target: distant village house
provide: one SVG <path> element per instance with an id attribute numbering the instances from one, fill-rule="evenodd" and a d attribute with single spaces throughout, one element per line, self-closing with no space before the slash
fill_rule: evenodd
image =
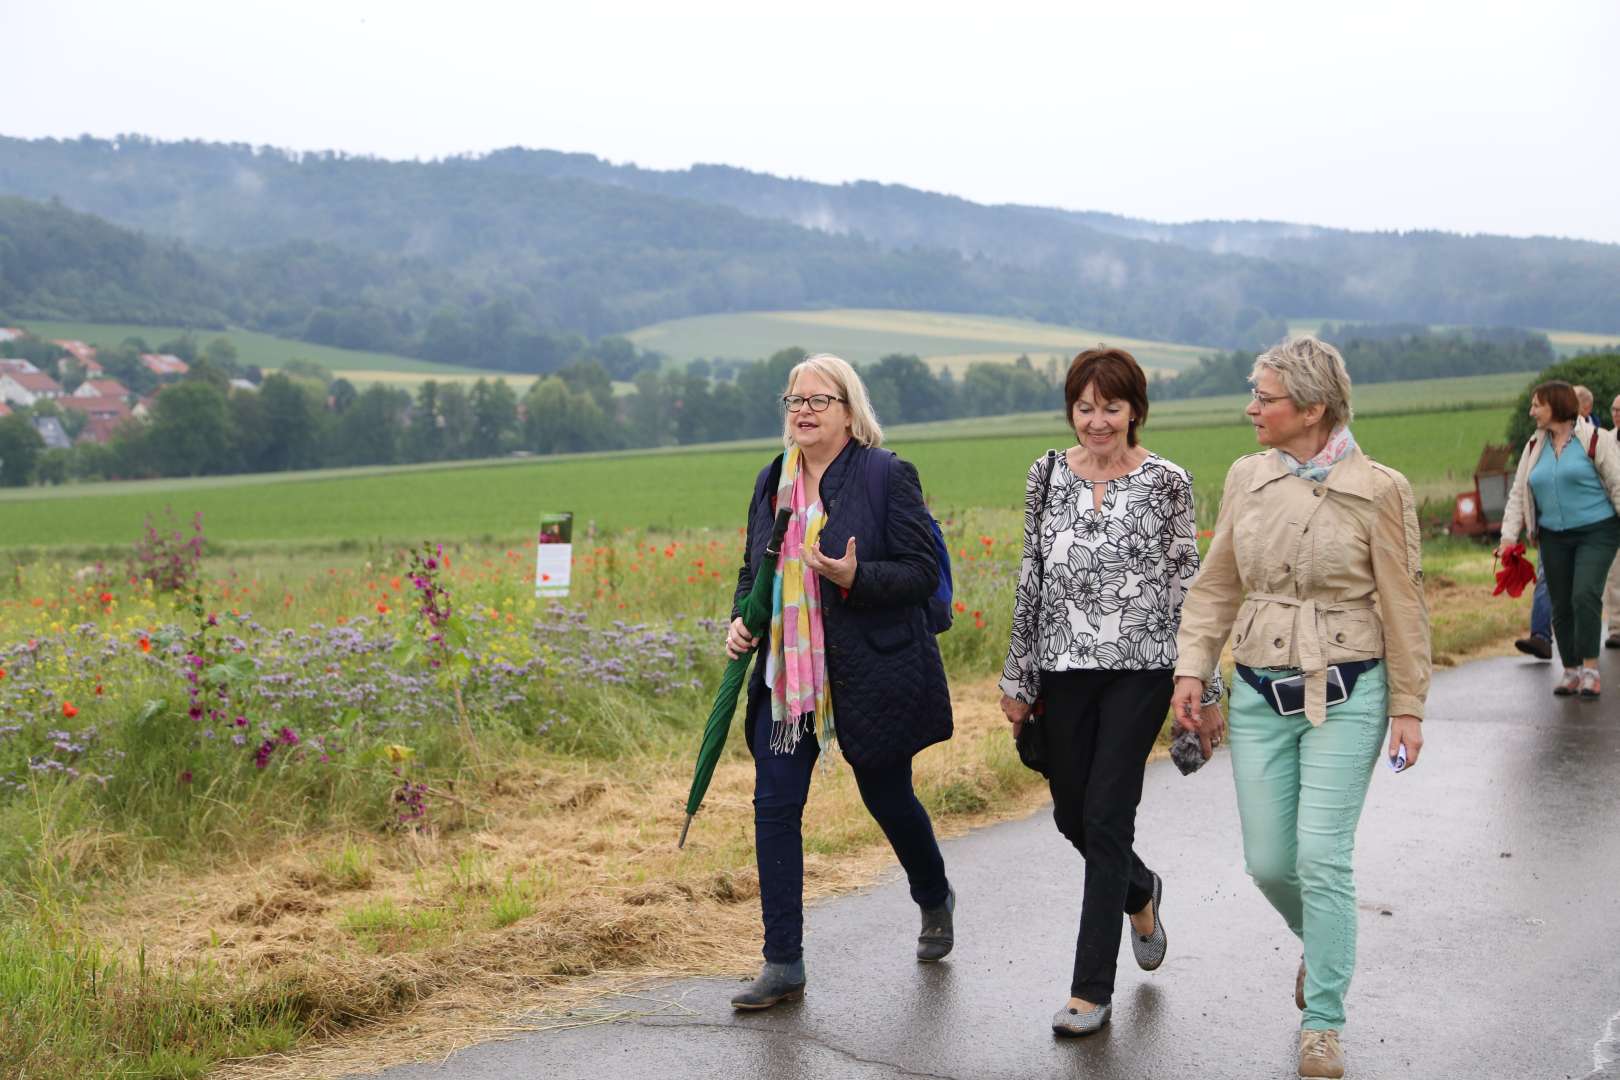
<path id="1" fill-rule="evenodd" d="M 72 444 L 60 420 L 54 416 L 34 418 L 33 425 L 40 435 L 47 449 L 54 449 L 65 450 L 71 449 Z"/>
<path id="2" fill-rule="evenodd" d="M 39 372 L 19 372 L 8 370 L 0 370 L 0 400 L 13 405 L 31 406 L 40 401 L 61 398 L 64 394 L 63 387 L 49 376 Z"/>
<path id="3" fill-rule="evenodd" d="M 82 341 L 74 339 L 54 339 L 50 342 L 66 351 L 82 364 L 87 365 L 95 364 L 97 370 L 100 370 L 100 365 L 96 363 L 96 348 Z"/>
<path id="4" fill-rule="evenodd" d="M 130 391 L 117 381 L 112 379 L 93 379 L 84 381 L 71 395 L 76 398 L 110 398 L 123 402 L 129 397 Z"/>
<path id="5" fill-rule="evenodd" d="M 189 365 L 178 357 L 171 354 L 158 354 L 148 353 L 139 355 L 140 362 L 151 372 L 159 377 L 182 376 L 189 372 Z"/>

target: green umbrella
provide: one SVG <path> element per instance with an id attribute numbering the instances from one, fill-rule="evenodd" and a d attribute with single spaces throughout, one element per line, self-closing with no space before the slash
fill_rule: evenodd
<path id="1" fill-rule="evenodd" d="M 683 847 L 691 823 L 701 804 L 728 736 L 732 718 L 752 657 L 751 653 L 728 662 L 713 706 L 707 720 L 695 767 L 693 780 L 686 806 L 686 817 L 677 847 Z M 771 620 L 775 569 L 791 513 L 790 509 L 784 508 L 777 513 L 771 538 L 765 550 L 766 557 L 756 574 L 751 590 L 740 606 L 739 614 L 750 634 L 757 637 L 768 629 Z"/>

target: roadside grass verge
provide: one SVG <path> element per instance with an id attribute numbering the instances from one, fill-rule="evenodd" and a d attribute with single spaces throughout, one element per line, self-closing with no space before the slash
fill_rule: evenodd
<path id="1" fill-rule="evenodd" d="M 474 653 L 492 669 L 537 655 L 561 663 L 574 639 L 600 652 L 626 616 L 676 628 L 694 643 L 653 666 L 678 669 L 696 685 L 613 683 L 598 674 L 553 680 L 533 671 L 534 692 L 520 702 L 473 696 L 474 747 L 458 737 L 440 683 L 419 681 L 375 700 L 376 727 L 332 725 L 320 704 L 286 698 L 276 720 L 301 734 L 258 767 L 247 747 L 198 742 L 176 674 L 137 649 L 140 637 L 185 617 L 163 598 L 125 589 L 105 603 L 69 562 L 38 560 L 0 576 L 0 653 L 10 657 L 0 698 L 40 741 L 20 757 L 0 738 L 0 773 L 24 780 L 0 798 L 0 1070 L 32 1077 L 249 1075 L 261 1078 L 350 1070 L 432 1054 L 496 1030 L 520 1009 L 557 1009 L 630 978 L 747 971 L 757 960 L 757 879 L 752 858 L 752 767 L 736 730 L 685 851 L 675 851 L 695 743 L 721 662 L 702 621 L 726 615 L 737 540 L 694 533 L 635 534 L 579 551 L 574 610 L 558 614 L 532 598 L 527 554 L 480 546 L 454 546 L 447 581 L 474 625 Z M 916 759 L 916 788 L 944 834 L 1031 810 L 1045 799 L 1040 779 L 1019 765 L 996 703 L 1021 523 L 1013 511 L 968 510 L 947 519 L 961 607 L 941 644 L 956 692 L 957 737 Z M 210 561 L 207 608 L 262 619 L 265 633 L 228 621 L 269 673 L 312 679 L 315 698 L 379 677 L 367 659 L 327 647 L 381 634 L 402 603 L 400 553 L 381 548 L 332 560 L 269 547 L 247 559 Z M 1471 654 L 1520 630 L 1529 602 L 1488 598 L 1492 556 L 1484 545 L 1438 538 L 1425 549 L 1437 662 Z M 868 883 L 891 859 L 845 768 L 818 771 L 806 816 L 807 894 L 813 898 Z M 57 752 L 87 772 L 89 758 L 52 750 L 68 702 L 97 727 L 108 784 L 24 769 L 32 754 Z M 423 818 L 400 820 L 405 781 L 426 785 Z M 313 739 L 336 731 L 345 749 L 318 762 Z M 274 642 L 287 632 L 312 642 L 284 655 Z M 435 712 L 401 719 L 413 699 L 430 699 Z M 66 643 L 45 654 L 15 647 L 25 641 Z"/>

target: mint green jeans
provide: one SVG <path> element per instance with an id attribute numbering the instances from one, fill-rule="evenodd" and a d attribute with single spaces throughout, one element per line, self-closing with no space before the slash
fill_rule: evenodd
<path id="1" fill-rule="evenodd" d="M 1246 870 L 1303 945 L 1307 972 L 1303 1029 L 1343 1029 L 1344 1001 L 1354 970 L 1357 918 L 1352 868 L 1354 837 L 1364 799 L 1387 732 L 1387 688 L 1384 664 L 1362 673 L 1349 699 L 1328 709 L 1325 722 L 1315 729 L 1303 715 L 1278 716 L 1257 692 L 1241 679 L 1233 679 L 1228 737 L 1242 831 Z M 1259 674 L 1269 677 L 1290 673 L 1260 668 Z"/>

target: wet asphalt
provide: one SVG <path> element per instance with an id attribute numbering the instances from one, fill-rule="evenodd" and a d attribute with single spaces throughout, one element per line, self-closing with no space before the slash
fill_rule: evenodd
<path id="1" fill-rule="evenodd" d="M 919 916 L 896 872 L 868 890 L 812 907 L 807 915 L 805 1000 L 762 1013 L 736 1014 L 728 1006 L 735 979 L 689 979 L 565 1019 L 582 1024 L 469 1048 L 440 1063 L 389 1069 L 387 1080 L 760 1077 L 781 1080 L 832 1078 L 1242 1078 L 1295 1076 L 1298 1014 L 1291 1000 L 1299 947 L 1244 874 L 1229 759 L 1220 752 L 1200 773 L 1183 778 L 1168 761 L 1150 764 L 1138 824 L 1138 851 L 1163 877 L 1168 959 L 1154 974 L 1139 971 L 1123 941 L 1112 1025 L 1085 1040 L 1056 1040 L 1048 1020 L 1066 997 L 1084 870 L 1045 812 L 948 841 L 943 850 L 958 897 L 956 949 L 944 963 L 919 966 L 912 957 Z M 1608 700 L 1593 704 L 1552 697 L 1553 666 L 1516 658 L 1487 659 L 1436 674 L 1421 764 L 1402 776 L 1378 767 L 1359 829 L 1356 862 L 1361 941 L 1344 1036 L 1351 1078 L 1588 1078 L 1620 1076 L 1620 756 L 1620 652 L 1608 650 L 1603 664 Z"/>

